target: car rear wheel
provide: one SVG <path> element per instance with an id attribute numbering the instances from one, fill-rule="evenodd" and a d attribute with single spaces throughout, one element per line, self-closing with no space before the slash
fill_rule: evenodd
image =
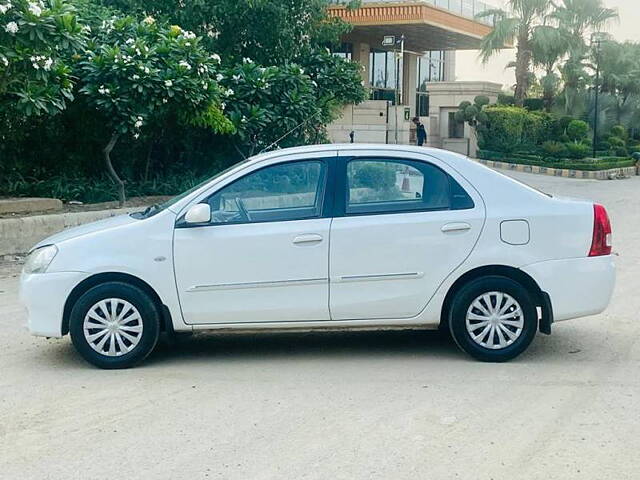
<path id="1" fill-rule="evenodd" d="M 476 279 L 462 287 L 454 298 L 450 312 L 449 325 L 452 336 L 461 349 L 478 360 L 490 362 L 503 362 L 515 358 L 527 349 L 535 336 L 538 324 L 537 311 L 531 295 L 521 284 L 507 277 L 489 276 Z"/>
<path id="2" fill-rule="evenodd" d="M 76 349 L 86 361 L 98 367 L 106 369 L 128 368 L 142 361 L 151 353 L 158 341 L 160 329 L 160 317 L 154 301 L 147 293 L 135 286 L 121 282 L 108 282 L 92 288 L 82 295 L 73 308 L 70 317 L 70 332 L 72 341 Z"/>

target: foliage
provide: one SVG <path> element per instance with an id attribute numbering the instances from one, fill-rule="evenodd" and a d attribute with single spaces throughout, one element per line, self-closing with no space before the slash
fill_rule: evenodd
<path id="1" fill-rule="evenodd" d="M 26 116 L 58 113 L 65 108 L 68 102 L 73 100 L 72 56 L 83 48 L 85 40 L 85 31 L 78 22 L 74 8 L 65 0 L 52 0 L 46 4 L 39 0 L 0 0 L 0 113 L 9 116 Z"/>
<path id="2" fill-rule="evenodd" d="M 576 159 L 581 159 L 585 158 L 589 156 L 591 152 L 591 146 L 581 143 L 570 143 L 572 142 L 566 144 L 567 150 L 567 158 Z"/>
<path id="3" fill-rule="evenodd" d="M 142 133 L 161 128 L 172 114 L 187 120 L 194 117 L 194 122 L 205 125 L 217 133 L 234 130 L 224 116 L 213 113 L 220 101 L 216 72 L 221 58 L 215 54 L 210 54 L 200 46 L 200 39 L 193 33 L 182 29 L 178 26 L 165 26 L 148 17 L 140 22 L 131 17 L 114 17 L 105 20 L 88 43 L 86 53 L 79 65 L 82 81 L 80 92 L 86 96 L 88 104 L 98 112 L 105 127 L 104 154 L 108 173 L 118 186 L 120 203 L 124 203 L 125 197 L 124 183 L 112 165 L 110 154 L 121 135 L 131 135 L 137 139 Z"/>
<path id="4" fill-rule="evenodd" d="M 355 169 L 350 177 L 354 178 L 352 188 L 374 188 L 378 190 L 392 190 L 396 185 L 396 171 L 394 167 L 389 164 L 366 162 L 352 162 L 348 168 Z"/>
<path id="5" fill-rule="evenodd" d="M 184 115 L 200 113 L 219 101 L 216 73 L 220 62 L 219 58 L 206 52 L 199 44 L 199 40 L 195 35 L 176 26 L 166 27 L 149 20 L 139 22 L 131 17 L 106 19 L 102 31 L 90 40 L 84 59 L 80 63 L 82 86 L 80 92 L 86 95 L 89 103 L 101 114 L 109 133 L 130 134 L 138 137 L 144 126 L 154 127 L 173 111 L 180 110 Z"/>
<path id="6" fill-rule="evenodd" d="M 313 86 L 309 78 L 300 67 L 293 65 L 285 67 L 261 67 L 250 61 L 246 62 L 226 71 L 221 81 L 225 98 L 223 105 L 226 114 L 234 124 L 240 143 L 244 146 L 243 155 L 248 156 L 262 149 L 266 148 L 305 121 L 319 113 L 316 105 Z M 285 144 L 295 144 L 304 141 L 307 130 L 302 126 L 285 139 Z"/>
<path id="7" fill-rule="evenodd" d="M 104 180 L 104 164 L 123 195 L 154 178 L 168 178 L 188 170 L 198 177 L 232 165 L 242 157 L 266 148 L 324 141 L 324 126 L 335 118 L 344 104 L 364 101 L 368 94 L 362 83 L 360 65 L 329 54 L 326 47 L 337 43 L 350 26 L 326 14 L 327 0 L 288 0 L 284 3 L 260 0 L 182 0 L 50 0 L 46 5 L 22 0 L 0 0 L 0 178 L 24 178 L 59 191 L 55 183 L 35 179 L 82 177 L 88 186 L 96 179 Z M 15 114 L 17 91 L 7 91 L 8 79 L 30 91 L 20 116 Z M 26 59 L 38 55 L 39 69 L 33 68 L 31 61 L 6 63 L 19 46 Z M 42 11 L 23 25 L 18 22 L 32 14 L 29 9 Z M 25 113 L 57 113 L 55 117 L 45 115 L 26 117 Z M 19 31 L 5 29 L 14 20 Z M 13 191 L 3 183 L 0 194 Z M 359 2 L 342 2 L 352 9 Z"/>
<path id="8" fill-rule="evenodd" d="M 508 152 L 512 152 L 518 149 L 535 147 L 543 142 L 549 127 L 548 118 L 537 113 L 528 112 L 525 108 L 506 106 L 492 106 L 484 109 L 487 119 L 484 130 L 479 131 L 480 136 L 479 140 L 482 147 L 487 149 Z"/>
<path id="9" fill-rule="evenodd" d="M 621 157 L 615 156 L 607 157 L 575 159 L 556 158 L 546 157 L 538 155 L 522 155 L 510 153 L 497 152 L 486 150 L 479 150 L 478 157 L 485 160 L 499 161 L 512 164 L 528 165 L 562 169 L 589 171 L 595 171 L 630 167 L 635 166 L 635 160 L 627 157 Z"/>
<path id="10" fill-rule="evenodd" d="M 561 158 L 565 158 L 567 155 L 567 148 L 566 144 L 558 141 L 554 141 L 550 140 L 543 143 L 542 148 L 544 153 L 546 157 Z"/>
<path id="11" fill-rule="evenodd" d="M 326 10 L 329 0 L 289 0 L 285 1 L 245 0 L 182 0 L 178 3 L 174 0 L 102 0 L 103 4 L 119 8 L 126 14 L 150 15 L 180 25 L 202 37 L 208 49 L 218 52 L 229 64 L 241 62 L 243 58 L 250 58 L 261 66 L 282 65 L 292 62 L 298 63 L 311 49 L 324 48 L 326 44 L 334 44 L 340 41 L 341 36 L 352 28 L 335 17 L 328 17 Z"/>
<path id="12" fill-rule="evenodd" d="M 508 10 L 492 9 L 483 12 L 478 16 L 483 17 L 492 16 L 496 19 L 493 30 L 483 38 L 481 46 L 481 58 L 485 63 L 506 45 L 516 43 L 516 59 L 514 63 L 516 80 L 515 91 L 515 105 L 522 106 L 530 84 L 530 70 L 532 62 L 532 51 L 533 33 L 536 27 L 542 23 L 552 4 L 551 0 L 507 0 Z"/>
<path id="13" fill-rule="evenodd" d="M 572 120 L 568 125 L 566 131 L 567 135 L 569 139 L 577 143 L 585 139 L 589 131 L 589 127 L 587 123 L 583 121 L 579 120 Z"/>
<path id="14" fill-rule="evenodd" d="M 117 193 L 111 187 L 111 180 L 103 176 L 88 178 L 80 176 L 61 175 L 49 176 L 45 179 L 39 177 L 25 176 L 15 173 L 0 178 L 0 192 L 6 195 L 14 197 L 51 197 L 60 199 L 66 202 L 71 201 L 80 201 L 86 203 L 97 203 L 118 200 Z M 147 181 L 139 180 L 128 184 L 129 194 L 133 197 L 158 195 L 173 196 L 185 191 L 210 177 L 211 175 L 196 176 L 188 173 L 170 175 L 165 178 L 155 178 Z"/>

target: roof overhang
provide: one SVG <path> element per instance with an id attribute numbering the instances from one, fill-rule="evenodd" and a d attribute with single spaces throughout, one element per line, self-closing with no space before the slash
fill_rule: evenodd
<path id="1" fill-rule="evenodd" d="M 374 45 L 380 45 L 385 35 L 405 35 L 405 48 L 414 51 L 441 50 L 470 50 L 479 49 L 482 38 L 492 31 L 492 27 L 480 22 L 425 3 L 418 3 L 410 1 L 400 1 L 391 3 L 367 3 L 358 9 L 348 9 L 343 6 L 331 6 L 328 13 L 355 26 L 347 38 L 357 38 Z"/>

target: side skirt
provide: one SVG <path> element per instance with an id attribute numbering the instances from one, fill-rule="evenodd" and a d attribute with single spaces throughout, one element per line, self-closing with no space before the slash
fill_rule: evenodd
<path id="1" fill-rule="evenodd" d="M 428 324 L 423 322 L 419 322 L 414 319 L 380 319 L 376 320 L 351 320 L 329 321 L 285 322 L 264 322 L 242 323 L 197 325 L 192 326 L 193 331 L 216 331 L 228 333 L 233 332 L 270 331 L 295 331 L 299 332 L 322 331 L 326 331 L 381 330 L 438 330 L 438 324 Z"/>

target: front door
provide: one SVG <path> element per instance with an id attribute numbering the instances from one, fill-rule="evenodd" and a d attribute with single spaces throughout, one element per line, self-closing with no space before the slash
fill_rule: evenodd
<path id="1" fill-rule="evenodd" d="M 210 224 L 194 227 L 175 228 L 174 255 L 176 281 L 185 322 L 192 325 L 230 323 L 305 321 L 329 320 L 328 301 L 328 260 L 330 220 L 323 207 L 328 175 L 329 160 L 311 159 L 274 164 L 251 172 L 214 193 L 206 201 L 211 205 L 212 217 Z"/>
<path id="2" fill-rule="evenodd" d="M 364 319 L 397 319 L 414 317 L 422 311 L 445 278 L 467 258 L 479 237 L 484 221 L 484 207 L 476 193 L 469 194 L 435 159 L 431 162 L 401 158 L 352 157 L 341 158 L 343 185 L 336 197 L 336 215 L 331 228 L 330 271 L 330 307 L 333 320 Z"/>

